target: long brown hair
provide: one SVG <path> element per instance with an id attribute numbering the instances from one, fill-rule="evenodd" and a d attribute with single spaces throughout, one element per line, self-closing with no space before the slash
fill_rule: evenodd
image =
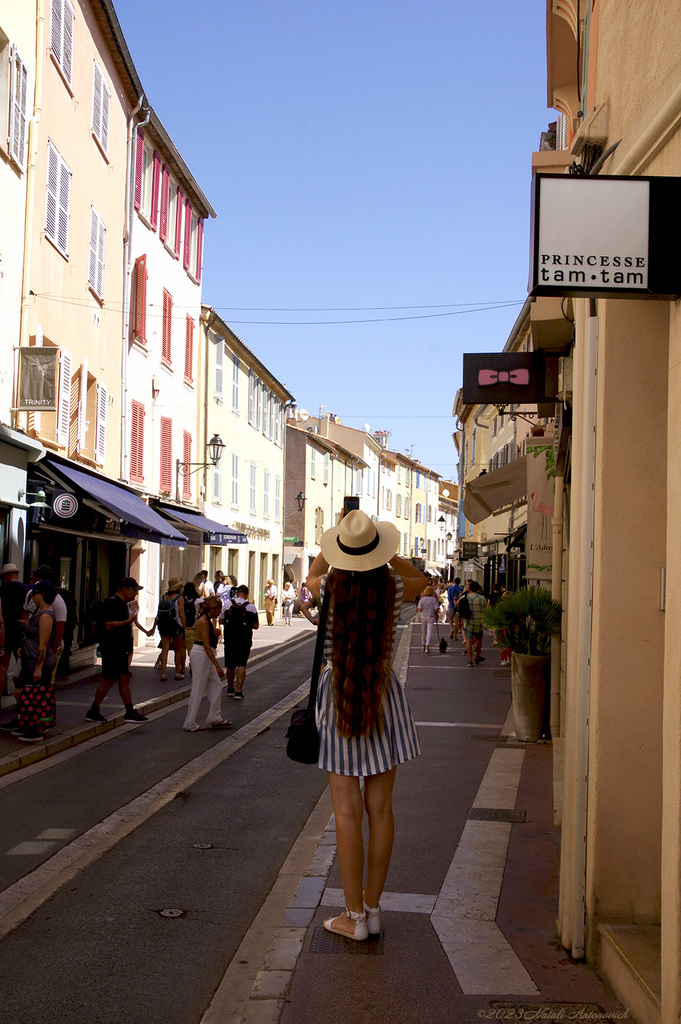
<path id="1" fill-rule="evenodd" d="M 341 736 L 348 737 L 366 735 L 383 726 L 382 700 L 390 679 L 395 583 L 388 565 L 370 571 L 356 572 L 332 569 L 327 579 L 333 616 L 332 631 L 332 666 L 331 687 L 337 715 L 337 727 Z"/>

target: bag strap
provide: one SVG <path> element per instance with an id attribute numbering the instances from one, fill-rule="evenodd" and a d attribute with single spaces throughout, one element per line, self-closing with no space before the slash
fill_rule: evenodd
<path id="1" fill-rule="evenodd" d="M 307 713 L 314 713 L 324 645 L 325 641 L 327 615 L 330 596 L 328 587 L 325 587 L 324 597 L 322 603 L 318 625 L 318 630 L 313 660 L 310 689 L 307 707 Z"/>

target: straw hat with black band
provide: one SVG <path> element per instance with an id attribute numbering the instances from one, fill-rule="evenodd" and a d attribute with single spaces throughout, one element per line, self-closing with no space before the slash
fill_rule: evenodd
<path id="1" fill-rule="evenodd" d="M 338 526 L 325 531 L 321 539 L 321 552 L 330 567 L 348 571 L 369 571 L 389 562 L 397 552 L 399 545 L 399 531 L 391 522 L 373 522 L 362 510 L 352 510 L 343 517 Z"/>

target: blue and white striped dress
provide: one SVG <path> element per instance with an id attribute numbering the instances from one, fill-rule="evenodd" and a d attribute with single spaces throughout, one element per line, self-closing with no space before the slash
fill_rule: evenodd
<path id="1" fill-rule="evenodd" d="M 336 725 L 336 713 L 331 690 L 331 644 L 333 613 L 329 607 L 324 652 L 327 663 L 320 676 L 316 705 L 316 719 L 320 740 L 319 767 L 335 774 L 349 776 L 367 776 L 384 772 L 419 755 L 420 749 L 416 727 L 404 692 L 395 674 L 391 671 L 389 683 L 383 702 L 384 717 L 382 731 L 356 737 L 344 737 L 339 734 Z M 392 640 L 393 646 L 402 602 L 403 586 L 401 577 L 393 572 L 396 585 Z M 326 576 L 322 580 L 321 594 L 323 599 Z"/>

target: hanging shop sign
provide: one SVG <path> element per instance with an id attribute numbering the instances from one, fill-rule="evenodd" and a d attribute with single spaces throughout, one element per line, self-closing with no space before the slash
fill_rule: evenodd
<path id="1" fill-rule="evenodd" d="M 502 405 L 533 403 L 542 403 L 547 399 L 546 372 L 546 360 L 543 352 L 528 353 L 485 353 L 463 354 L 463 374 L 462 403 L 481 405 L 487 404 Z"/>
<path id="2" fill-rule="evenodd" d="M 679 233 L 681 229 L 681 177 L 649 177 L 585 176 L 536 174 L 532 188 L 530 275 L 528 291 L 533 296 L 676 298 L 681 295 L 681 272 L 677 254 Z"/>
<path id="3" fill-rule="evenodd" d="M 461 556 L 462 560 L 467 560 L 477 558 L 479 553 L 479 542 L 463 541 L 461 547 Z"/>
<path id="4" fill-rule="evenodd" d="M 54 347 L 34 347 L 19 347 L 18 352 L 19 363 L 18 370 L 18 389 L 16 410 L 38 412 L 57 411 L 56 367 L 59 350 Z"/>
<path id="5" fill-rule="evenodd" d="M 69 492 L 62 492 L 54 495 L 52 505 L 52 511 L 58 518 L 68 519 L 75 515 L 79 507 L 79 502 L 75 495 Z"/>
<path id="6" fill-rule="evenodd" d="M 526 449 L 528 507 L 527 508 L 527 532 L 525 544 L 526 564 L 526 579 L 534 581 L 541 581 L 550 584 L 552 575 L 553 553 L 553 535 L 552 522 L 555 512 L 554 484 L 555 478 L 553 438 L 527 438 Z"/>

